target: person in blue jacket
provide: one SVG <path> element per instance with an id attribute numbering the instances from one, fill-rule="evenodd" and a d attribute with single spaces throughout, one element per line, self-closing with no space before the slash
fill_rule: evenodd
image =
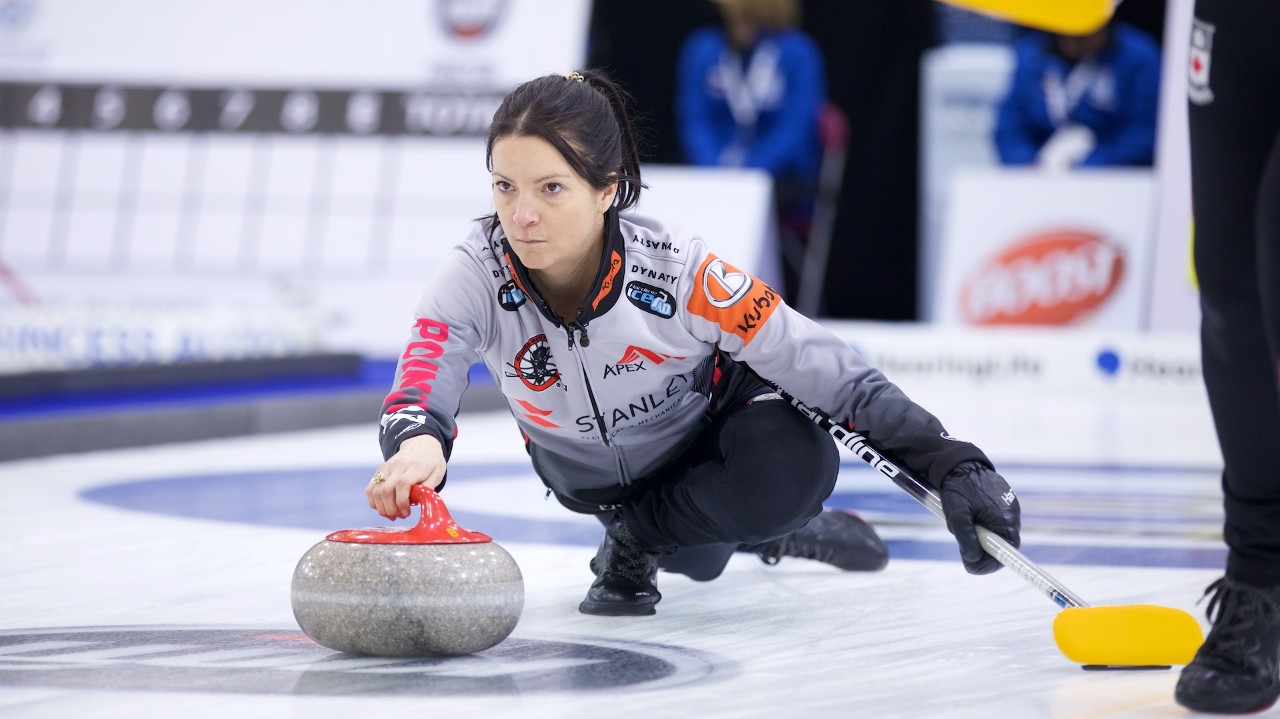
<path id="1" fill-rule="evenodd" d="M 798 0 L 714 0 L 722 15 L 723 25 L 699 29 L 689 36 L 682 49 L 678 67 L 676 109 L 680 139 L 686 161 L 693 165 L 763 169 L 772 175 L 780 244 L 805 242 L 814 209 L 822 150 L 818 138 L 819 116 L 827 98 L 824 61 L 816 42 L 799 29 L 800 7 Z M 791 295 L 792 286 L 784 286 L 784 294 Z"/>
<path id="2" fill-rule="evenodd" d="M 1115 20 L 1089 36 L 1072 36 L 1032 33 L 1015 42 L 1015 67 L 1009 90 L 999 108 L 994 138 L 1001 162 L 1007 165 L 1042 165 L 1069 168 L 1111 166 L 1151 166 L 1154 156 L 1161 63 L 1161 52 L 1153 39 L 1141 30 Z"/>

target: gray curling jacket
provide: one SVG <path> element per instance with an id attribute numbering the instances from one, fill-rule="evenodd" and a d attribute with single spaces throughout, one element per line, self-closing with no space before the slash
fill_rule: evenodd
<path id="1" fill-rule="evenodd" d="M 487 364 L 524 436 L 537 473 L 559 495 L 590 502 L 649 474 L 676 457 L 704 427 L 715 383 L 717 349 L 800 400 L 869 436 L 936 487 L 955 465 L 973 458 L 991 466 L 977 446 L 950 438 L 940 423 L 830 331 L 787 306 L 775 290 L 713 254 L 698 236 L 643 216 L 611 210 L 606 215 L 606 243 L 597 278 L 573 320 L 564 323 L 547 307 L 498 226 L 489 234 L 480 221 L 432 277 L 420 301 L 409 340 L 399 360 L 394 387 L 384 402 L 380 438 L 384 457 L 390 458 L 406 438 L 427 433 L 440 440 L 448 458 L 456 432 L 455 417 L 476 355 Z"/>

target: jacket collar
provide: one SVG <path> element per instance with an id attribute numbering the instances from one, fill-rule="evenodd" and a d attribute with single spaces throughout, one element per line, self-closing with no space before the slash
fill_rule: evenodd
<path id="1" fill-rule="evenodd" d="M 556 324 L 583 325 L 610 310 L 621 295 L 624 275 L 625 242 L 621 232 L 618 210 L 611 207 L 604 215 L 605 240 L 599 268 L 589 291 L 573 317 L 562 320 L 553 312 L 532 281 L 526 268 L 512 250 L 506 237 L 502 237 L 502 250 L 512 276 L 521 289 L 535 304 L 546 318 Z"/>

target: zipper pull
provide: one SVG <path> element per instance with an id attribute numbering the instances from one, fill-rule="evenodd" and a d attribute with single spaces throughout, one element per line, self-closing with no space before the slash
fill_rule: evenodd
<path id="1" fill-rule="evenodd" d="M 584 348 L 589 347 L 590 343 L 590 339 L 586 327 L 575 322 L 576 323 L 569 323 L 565 325 L 568 337 L 568 347 L 571 351 L 574 347 L 574 338 L 575 332 L 580 333 L 579 344 Z"/>

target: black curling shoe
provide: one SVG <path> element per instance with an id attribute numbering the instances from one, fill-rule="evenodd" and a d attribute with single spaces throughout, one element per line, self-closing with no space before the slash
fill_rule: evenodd
<path id="1" fill-rule="evenodd" d="M 1183 706 L 1198 712 L 1237 714 L 1263 711 L 1273 705 L 1280 696 L 1280 679 L 1277 668 L 1280 657 L 1280 586 L 1265 589 L 1241 583 L 1225 577 L 1210 585 L 1204 596 L 1212 595 L 1206 613 L 1213 625 L 1205 642 L 1182 672 L 1175 690 L 1175 699 Z"/>
<path id="2" fill-rule="evenodd" d="M 655 606 L 661 598 L 656 586 L 656 575 L 658 567 L 658 554 L 650 551 L 636 540 L 620 517 L 615 517 L 606 528 L 605 537 L 596 556 L 590 562 L 591 569 L 598 575 L 578 609 L 585 614 L 608 616 L 641 616 L 656 614 Z"/>
<path id="3" fill-rule="evenodd" d="M 800 529 L 779 539 L 764 544 L 741 547 L 742 551 L 756 552 L 765 564 L 776 565 L 784 556 L 815 560 L 849 571 L 879 571 L 888 564 L 888 549 L 870 524 L 854 513 L 846 510 L 825 509 Z"/>

